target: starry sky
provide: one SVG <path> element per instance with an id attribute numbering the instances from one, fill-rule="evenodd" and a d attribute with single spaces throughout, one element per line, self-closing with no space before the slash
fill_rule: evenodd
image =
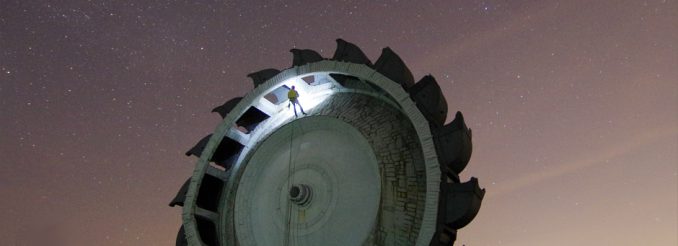
<path id="1" fill-rule="evenodd" d="M 448 101 L 451 120 L 457 109 L 463 112 L 474 137 L 474 154 L 461 179 L 476 176 L 487 190 L 482 209 L 474 221 L 459 233 L 458 245 L 678 245 L 678 5 L 675 0 L 563 1 L 274 1 L 75 1 L 0 1 L 0 198 L 0 236 L 7 245 L 173 245 L 180 220 L 180 209 L 166 206 L 195 165 L 196 159 L 182 154 L 203 136 L 213 131 L 221 118 L 209 110 L 233 97 L 242 95 L 254 87 L 245 74 L 269 67 L 284 69 L 291 66 L 291 48 L 309 48 L 331 58 L 337 37 L 355 43 L 375 62 L 383 47 L 390 46 L 407 64 L 417 79 L 430 73 L 436 77 Z"/>

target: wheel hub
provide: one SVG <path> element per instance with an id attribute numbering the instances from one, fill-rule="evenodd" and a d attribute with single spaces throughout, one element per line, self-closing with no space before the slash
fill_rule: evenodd
<path id="1" fill-rule="evenodd" d="M 331 117 L 314 116 L 298 119 L 284 126 L 262 142 L 260 146 L 247 163 L 237 190 L 234 209 L 237 224 L 236 233 L 239 238 L 248 238 L 252 240 L 241 240 L 242 245 L 276 245 L 288 238 L 293 238 L 291 245 L 360 245 L 372 232 L 378 210 L 381 184 L 377 159 L 370 145 L 360 132 L 348 124 Z M 334 235 L 332 240 L 327 240 L 327 235 Z"/>
<path id="2" fill-rule="evenodd" d="M 290 188 L 289 192 L 290 200 L 295 204 L 299 206 L 305 206 L 310 204 L 312 195 L 311 190 L 311 189 L 308 185 L 302 184 L 295 184 Z"/>

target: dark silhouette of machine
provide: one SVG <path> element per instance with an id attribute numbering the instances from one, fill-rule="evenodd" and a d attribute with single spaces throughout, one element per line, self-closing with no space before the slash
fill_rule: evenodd
<path id="1" fill-rule="evenodd" d="M 485 191 L 480 188 L 476 177 L 462 183 L 459 176 L 469 162 L 472 152 L 471 131 L 466 125 L 461 111 L 456 113 L 454 120 L 445 124 L 448 112 L 446 100 L 434 77 L 429 74 L 416 82 L 404 62 L 389 48 L 384 48 L 375 64 L 354 44 L 339 39 L 333 58 L 327 59 L 312 50 L 292 49 L 293 58 L 292 67 L 284 70 L 266 69 L 247 75 L 253 80 L 255 88 L 245 96 L 232 99 L 214 109 L 223 119 L 214 132 L 201 140 L 185 154 L 200 157 L 194 172 L 182 186 L 169 206 L 183 206 L 183 223 L 177 236 L 177 245 L 424 245 L 433 246 L 452 245 L 456 239 L 458 230 L 471 222 L 479 211 Z M 287 92 L 295 85 L 308 115 L 297 119 L 287 107 Z"/>

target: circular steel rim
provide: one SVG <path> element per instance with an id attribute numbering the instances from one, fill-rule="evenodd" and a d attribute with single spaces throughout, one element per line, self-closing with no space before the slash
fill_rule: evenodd
<path id="1" fill-rule="evenodd" d="M 217 127 L 202 153 L 194 171 L 186 196 L 186 201 L 182 213 L 182 219 L 187 239 L 190 245 L 200 245 L 199 236 L 196 225 L 195 214 L 197 194 L 202 178 L 205 174 L 209 165 L 209 161 L 221 140 L 226 136 L 237 119 L 254 103 L 289 79 L 308 74 L 317 73 L 332 73 L 349 75 L 357 77 L 380 88 L 394 100 L 398 107 L 409 119 L 414 127 L 422 149 L 426 171 L 426 196 L 423 217 L 415 246 L 427 246 L 436 230 L 439 190 L 441 172 L 428 122 L 424 117 L 410 98 L 408 93 L 397 83 L 389 79 L 366 65 L 336 61 L 325 60 L 284 70 L 264 83 L 255 88 L 242 99 L 223 120 Z M 223 199 L 227 201 L 232 200 L 230 192 L 233 188 L 232 179 L 237 172 L 231 171 L 226 187 Z M 248 153 L 257 143 L 249 142 L 244 147 L 241 153 Z M 225 245 L 234 245 L 227 240 L 234 240 L 223 236 L 220 241 Z M 232 170 L 238 169 L 244 154 L 240 156 Z"/>

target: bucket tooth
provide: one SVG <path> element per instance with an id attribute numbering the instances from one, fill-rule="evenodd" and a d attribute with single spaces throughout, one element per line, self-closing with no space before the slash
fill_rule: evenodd
<path id="1" fill-rule="evenodd" d="M 292 49 L 289 51 L 293 53 L 293 66 L 300 66 L 308 63 L 317 62 L 323 60 L 323 58 L 320 54 L 313 50 L 307 49 Z"/>
<path id="2" fill-rule="evenodd" d="M 448 110 L 446 100 L 438 84 L 433 76 L 427 75 L 409 89 L 410 96 L 415 102 L 418 108 L 433 127 L 441 127 L 445 122 Z"/>
<path id="3" fill-rule="evenodd" d="M 462 113 L 458 111 L 457 111 L 455 115 L 455 119 L 451 122 L 450 121 L 450 125 L 460 130 L 469 130 L 465 123 L 465 121 Z"/>
<path id="4" fill-rule="evenodd" d="M 462 228 L 470 223 L 475 217 L 479 211 L 485 193 L 485 189 L 480 189 L 477 178 L 473 177 L 466 183 L 441 183 L 441 216 L 442 222 L 445 226 L 456 230 Z"/>
<path id="5" fill-rule="evenodd" d="M 449 170 L 457 174 L 461 173 L 468 163 L 470 159 L 472 152 L 471 130 L 467 128 L 462 115 L 461 112 L 457 112 L 454 120 L 448 124 L 440 128 L 432 129 L 434 140 L 439 161 L 442 166 L 441 168 L 443 172 L 447 173 L 450 177 L 455 175 L 450 174 Z"/>
<path id="6" fill-rule="evenodd" d="M 182 225 L 179 230 L 176 239 L 176 241 L 175 245 L 178 246 L 187 246 L 189 245 L 185 234 L 184 226 Z"/>
<path id="7" fill-rule="evenodd" d="M 213 134 L 209 134 L 201 139 L 197 144 L 184 154 L 187 156 L 189 156 L 193 155 L 197 157 L 200 157 L 203 151 L 212 135 Z"/>
<path id="8" fill-rule="evenodd" d="M 354 63 L 363 64 L 370 66 L 374 66 L 369 59 L 362 51 L 359 47 L 352 43 L 346 41 L 342 39 L 337 39 L 337 48 L 332 59 L 334 60 Z"/>
<path id="9" fill-rule="evenodd" d="M 376 62 L 374 66 L 375 70 L 383 75 L 396 82 L 400 84 L 406 90 L 410 88 L 414 83 L 414 79 L 412 74 L 400 57 L 388 47 L 382 49 L 382 53 Z"/>
<path id="10" fill-rule="evenodd" d="M 174 198 L 169 204 L 169 206 L 173 207 L 178 205 L 183 207 L 187 191 L 188 191 L 189 186 L 191 178 L 189 177 L 181 187 Z"/>
<path id="11" fill-rule="evenodd" d="M 432 240 L 429 246 L 444 246 L 453 245 L 456 240 L 457 230 L 454 229 L 448 226 L 440 225 L 439 225 L 436 232 L 435 232 Z"/>
<path id="12" fill-rule="evenodd" d="M 271 68 L 267 68 L 269 69 L 264 69 L 257 72 L 251 73 L 246 76 L 250 78 L 251 78 L 255 87 L 255 88 L 269 79 L 280 73 L 280 70 Z"/>
<path id="13" fill-rule="evenodd" d="M 214 108 L 211 112 L 216 112 L 223 118 L 225 118 L 228 113 L 239 103 L 242 98 L 243 97 L 237 97 L 229 100 L 220 106 Z"/>

